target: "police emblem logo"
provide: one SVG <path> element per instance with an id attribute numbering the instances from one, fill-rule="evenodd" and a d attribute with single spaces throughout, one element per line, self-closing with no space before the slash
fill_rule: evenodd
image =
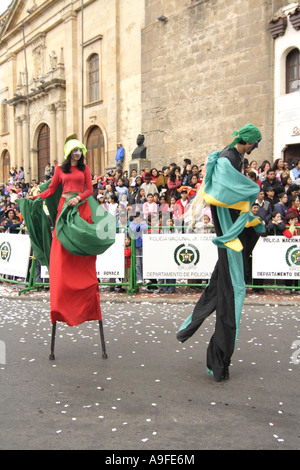
<path id="1" fill-rule="evenodd" d="M 286 255 L 286 261 L 290 268 L 295 269 L 295 270 L 300 268 L 300 250 L 298 246 L 297 245 L 293 245 L 287 250 Z"/>
<path id="2" fill-rule="evenodd" d="M 183 269 L 191 269 L 197 265 L 200 259 L 200 254 L 198 248 L 194 245 L 190 243 L 186 244 L 185 243 L 180 245 L 175 249 L 174 256 L 175 261 L 178 266 Z"/>
<path id="3" fill-rule="evenodd" d="M 9 261 L 11 254 L 11 246 L 9 242 L 4 241 L 0 246 L 0 256 L 2 261 L 4 261 L 9 262 Z"/>

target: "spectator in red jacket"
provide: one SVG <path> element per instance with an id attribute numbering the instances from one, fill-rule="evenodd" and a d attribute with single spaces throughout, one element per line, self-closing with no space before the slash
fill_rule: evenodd
<path id="1" fill-rule="evenodd" d="M 178 188 L 180 188 L 182 184 L 182 180 L 180 172 L 180 167 L 176 166 L 171 170 L 169 180 L 168 178 L 167 184 L 170 195 L 170 197 L 175 197 L 177 201 L 180 197 L 180 196 L 178 192 Z"/>
<path id="2" fill-rule="evenodd" d="M 293 213 L 298 219 L 298 223 L 300 223 L 300 215 L 299 211 L 300 203 L 298 195 L 297 197 L 292 197 L 290 201 L 290 204 L 288 208 L 286 214 L 286 218 L 288 214 Z"/>
<path id="3" fill-rule="evenodd" d="M 125 245 L 124 249 L 125 259 L 125 268 L 124 283 L 128 283 L 130 282 L 130 278 L 131 258 L 131 239 L 129 235 L 127 235 L 125 239 Z M 127 292 L 130 288 L 130 286 L 126 286 Z M 124 292 L 125 290 L 126 289 L 122 290 Z"/>
<path id="4" fill-rule="evenodd" d="M 297 228 L 296 227 L 298 224 L 298 219 L 297 215 L 290 212 L 286 217 L 286 226 L 287 226 L 283 232 L 283 235 L 288 238 L 292 238 L 294 236 L 298 236 L 300 232 L 300 230 Z"/>
<path id="5" fill-rule="evenodd" d="M 188 196 L 187 191 L 188 190 L 184 189 L 181 192 L 181 198 L 177 200 L 175 204 L 174 205 L 173 209 L 174 225 L 177 226 L 184 226 L 184 215 L 186 211 L 188 204 Z M 180 231 L 184 232 L 184 229 L 180 229 Z"/>

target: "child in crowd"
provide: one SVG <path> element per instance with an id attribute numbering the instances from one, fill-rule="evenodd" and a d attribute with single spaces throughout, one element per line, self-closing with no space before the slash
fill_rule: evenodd
<path id="1" fill-rule="evenodd" d="M 176 202 L 176 198 L 172 196 L 170 199 L 170 204 L 169 209 L 172 214 L 173 214 L 174 206 Z"/>
<path id="2" fill-rule="evenodd" d="M 206 206 L 203 210 L 200 217 L 200 221 L 197 222 L 195 226 L 195 233 L 214 233 L 214 228 L 211 211 L 210 206 Z"/>
<path id="3" fill-rule="evenodd" d="M 131 260 L 131 239 L 129 235 L 127 234 L 125 241 L 124 253 L 125 257 L 125 268 L 124 283 L 129 283 L 130 281 Z M 126 289 L 128 291 L 130 288 L 128 285 Z"/>
<path id="4" fill-rule="evenodd" d="M 126 210 L 127 208 L 128 203 L 127 196 L 124 194 L 123 194 L 120 199 L 120 203 Z"/>
<path id="5" fill-rule="evenodd" d="M 104 198 L 104 194 L 98 194 L 97 196 L 97 200 L 100 205 L 106 210 L 108 211 L 109 207 L 109 203 L 107 202 L 105 202 Z"/>
<path id="6" fill-rule="evenodd" d="M 300 234 L 300 229 L 295 227 L 298 225 L 298 216 L 292 213 L 288 213 L 286 217 L 286 227 L 284 231 L 283 230 L 283 235 L 288 238 L 292 238 L 294 236 L 299 236 Z"/>
<path id="7" fill-rule="evenodd" d="M 153 212 L 155 213 L 149 214 L 148 215 L 147 222 L 148 220 L 148 233 L 150 233 L 155 234 L 160 233 L 159 222 L 159 220 L 157 212 Z"/>
<path id="8" fill-rule="evenodd" d="M 286 215 L 286 226 L 287 226 L 283 232 L 283 236 L 288 237 L 286 238 L 291 238 L 294 236 L 299 236 L 300 234 L 300 229 L 296 228 L 298 224 L 298 219 L 297 215 L 291 212 L 290 213 Z M 297 286 L 298 284 L 298 280 L 292 279 L 289 279 L 285 280 L 285 286 L 288 287 Z M 292 293 L 292 289 L 287 289 L 287 293 Z"/>
<path id="9" fill-rule="evenodd" d="M 276 202 L 274 198 L 275 194 L 275 190 L 273 188 L 269 187 L 267 187 L 265 191 L 265 201 L 267 201 L 271 204 L 270 205 L 272 212 L 274 211 L 274 207 L 275 203 Z"/>
<path id="10" fill-rule="evenodd" d="M 273 211 L 270 219 L 267 226 L 268 234 L 269 235 L 279 236 L 283 234 L 283 232 L 285 229 L 285 223 L 282 219 L 280 212 L 276 211 Z"/>
<path id="11" fill-rule="evenodd" d="M 145 218 L 147 219 L 149 214 L 150 215 L 154 213 L 157 213 L 158 209 L 158 207 L 156 203 L 154 201 L 153 195 L 152 193 L 148 193 L 147 197 L 147 201 L 143 203 L 143 213 Z"/>
<path id="12" fill-rule="evenodd" d="M 109 210 L 108 208 L 109 213 L 116 217 L 117 217 L 118 213 L 118 198 L 115 194 L 111 194 L 109 201 Z"/>
<path id="13" fill-rule="evenodd" d="M 162 213 L 162 218 L 161 225 L 167 228 L 161 228 L 161 233 L 163 234 L 167 234 L 174 233 L 174 222 L 172 216 L 166 212 Z M 160 288 L 159 292 L 164 293 L 174 293 L 175 291 L 175 285 L 171 286 L 167 285 L 161 288 Z M 164 278 L 163 283 L 168 284 L 176 284 L 176 279 L 165 279 Z"/>
<path id="14" fill-rule="evenodd" d="M 135 246 L 136 268 L 136 282 L 140 285 L 143 281 L 142 258 L 142 245 L 143 247 L 142 238 L 143 234 L 147 233 L 148 229 L 147 222 L 142 218 L 140 213 L 136 212 L 131 221 L 129 225 L 129 228 L 133 235 L 135 239 Z"/>
<path id="15" fill-rule="evenodd" d="M 165 212 L 169 212 L 170 208 L 169 204 L 166 202 L 166 198 L 163 194 L 159 199 L 159 213 Z"/>
<path id="16" fill-rule="evenodd" d="M 116 191 L 118 195 L 120 201 L 123 194 L 124 196 L 125 194 L 127 200 L 129 196 L 129 192 L 127 187 L 125 186 L 124 182 L 124 178 L 119 178 L 118 181 L 118 183 L 116 187 Z"/>
<path id="17" fill-rule="evenodd" d="M 176 201 L 173 208 L 173 214 L 174 222 L 175 226 L 182 227 L 184 226 L 185 217 L 185 213 L 187 209 L 189 201 L 188 198 L 187 190 L 183 189 L 181 192 L 181 198 Z M 184 228 L 180 228 L 180 231 L 184 232 Z"/>

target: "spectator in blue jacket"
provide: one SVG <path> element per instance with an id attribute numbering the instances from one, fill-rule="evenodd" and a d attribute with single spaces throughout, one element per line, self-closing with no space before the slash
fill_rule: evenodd
<path id="1" fill-rule="evenodd" d="M 261 219 L 267 223 L 271 217 L 272 211 L 272 207 L 270 201 L 266 200 L 265 199 L 265 195 L 264 191 L 261 190 L 258 195 L 256 201 L 255 201 L 258 206 L 258 215 Z"/>
<path id="2" fill-rule="evenodd" d="M 135 238 L 135 245 L 136 267 L 136 280 L 140 285 L 143 281 L 142 262 L 142 237 L 144 233 L 147 233 L 148 229 L 148 225 L 146 221 L 142 219 L 142 218 L 139 212 L 136 212 L 131 221 L 129 225 L 129 228 Z"/>
<path id="3" fill-rule="evenodd" d="M 285 221 L 286 214 L 287 210 L 288 206 L 287 208 L 288 197 L 286 193 L 285 192 L 278 195 L 279 201 L 279 202 L 274 205 L 274 211 L 276 211 L 280 212 L 282 220 Z"/>
<path id="4" fill-rule="evenodd" d="M 116 190 L 116 191 L 118 195 L 119 201 L 121 201 L 121 196 L 124 195 L 125 195 L 127 200 L 129 199 L 129 193 L 128 189 L 125 185 L 125 183 L 124 178 L 119 178 L 117 183 Z"/>
<path id="5" fill-rule="evenodd" d="M 122 170 L 123 166 L 123 162 L 125 154 L 124 148 L 123 147 L 121 143 L 118 143 L 117 146 L 117 150 L 115 159 L 116 163 L 116 169 L 118 170 Z"/>
<path id="6" fill-rule="evenodd" d="M 295 165 L 290 172 L 290 176 L 291 176 L 293 182 L 299 178 L 300 178 L 300 159 L 297 159 L 295 163 Z"/>

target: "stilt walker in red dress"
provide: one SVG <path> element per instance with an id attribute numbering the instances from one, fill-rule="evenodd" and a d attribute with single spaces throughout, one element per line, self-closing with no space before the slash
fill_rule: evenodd
<path id="1" fill-rule="evenodd" d="M 104 340 L 101 310 L 100 305 L 99 285 L 96 273 L 96 255 L 80 256 L 73 254 L 63 246 L 57 237 L 56 229 L 58 220 L 65 205 L 72 207 L 78 206 L 78 212 L 81 218 L 90 224 L 93 224 L 91 209 L 87 199 L 93 194 L 92 179 L 90 169 L 84 162 L 84 156 L 88 150 L 78 139 L 71 139 L 66 142 L 64 149 L 65 153 L 64 157 L 65 161 L 61 166 L 57 166 L 50 184 L 46 190 L 30 199 L 46 199 L 54 194 L 62 186 L 62 194 L 58 204 L 56 222 L 51 247 L 49 267 L 50 295 L 50 309 L 51 321 L 53 325 L 50 359 L 54 359 L 54 349 L 56 321 L 66 322 L 70 326 L 76 326 L 86 321 L 99 320 L 103 359 L 107 357 Z"/>

